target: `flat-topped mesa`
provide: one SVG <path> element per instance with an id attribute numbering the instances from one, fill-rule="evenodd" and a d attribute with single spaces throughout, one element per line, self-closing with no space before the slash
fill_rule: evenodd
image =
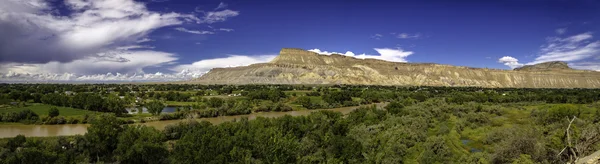
<path id="1" fill-rule="evenodd" d="M 317 65 L 340 66 L 350 66 L 354 64 L 360 63 L 371 62 L 388 62 L 383 60 L 371 59 L 360 59 L 352 57 L 339 54 L 324 55 L 309 51 L 301 49 L 295 48 L 283 48 L 278 56 L 269 63 L 276 64 L 282 64 L 305 65 L 310 65 L 314 66 Z"/>
<path id="2" fill-rule="evenodd" d="M 384 65 L 397 64 L 401 64 L 377 59 L 372 59 L 368 58 L 366 59 L 362 59 L 344 55 L 338 54 L 324 55 L 309 51 L 297 48 L 283 48 L 278 56 L 268 63 L 277 64 L 282 64 L 305 65 L 318 65 L 341 66 L 352 66 L 356 64 L 371 64 L 378 65 L 382 64 Z"/>
<path id="3" fill-rule="evenodd" d="M 393 62 L 375 59 L 362 59 L 338 54 L 324 55 L 300 49 L 284 48 L 277 57 L 268 63 L 259 63 L 246 66 L 226 68 L 217 68 L 190 82 L 206 84 L 347 84 L 380 85 L 434 86 L 461 86 L 531 88 L 600 88 L 600 72 L 570 69 L 566 62 L 550 62 L 527 66 L 513 70 L 488 69 L 428 63 L 411 63 Z"/>
<path id="4" fill-rule="evenodd" d="M 271 61 L 268 63 L 281 64 L 293 64 L 314 65 L 322 65 L 326 64 L 320 57 L 320 55 L 314 52 L 308 51 L 302 49 L 294 48 L 282 48 L 279 55 Z"/>
<path id="5" fill-rule="evenodd" d="M 558 61 L 549 61 L 551 62 L 546 62 L 533 65 L 527 65 L 517 68 L 513 69 L 516 71 L 556 71 L 575 70 L 571 68 L 570 68 L 566 62 Z"/>

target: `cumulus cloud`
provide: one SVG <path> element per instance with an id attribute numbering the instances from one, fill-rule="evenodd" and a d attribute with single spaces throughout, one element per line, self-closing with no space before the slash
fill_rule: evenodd
<path id="1" fill-rule="evenodd" d="M 154 51 L 111 51 L 98 56 L 75 60 L 67 63 L 51 62 L 43 64 L 25 64 L 11 63 L 0 66 L 0 82 L 15 82 L 38 81 L 96 81 L 100 82 L 107 81 L 160 81 L 183 80 L 198 77 L 203 73 L 184 70 L 178 71 L 178 73 L 145 73 L 142 68 L 156 67 L 171 64 L 177 59 L 174 54 Z M 106 72 L 114 72 L 117 74 L 108 73 Z"/>
<path id="2" fill-rule="evenodd" d="M 515 58 L 510 56 L 505 56 L 501 58 L 497 61 L 500 63 L 502 63 L 507 66 L 508 66 L 512 69 L 523 66 L 524 64 L 519 63 L 518 61 L 519 60 Z"/>
<path id="3" fill-rule="evenodd" d="M 197 61 L 191 64 L 178 65 L 178 66 L 171 68 L 171 70 L 176 71 L 182 71 L 186 70 L 191 72 L 195 72 L 204 73 L 208 71 L 213 68 L 235 67 L 240 66 L 246 66 L 251 64 L 268 62 L 274 59 L 278 55 L 255 55 L 251 56 L 241 55 L 228 55 L 227 57 L 221 58 L 208 59 Z"/>
<path id="4" fill-rule="evenodd" d="M 147 10 L 144 4 L 131 0 L 96 0 L 92 1 L 76 0 L 66 0 L 65 3 L 72 14 L 65 16 L 52 15 L 50 6 L 41 0 L 4 0 L 1 8 L 0 17 L 0 52 L 0 62 L 27 62 L 44 63 L 52 61 L 67 62 L 95 55 L 101 52 L 132 43 L 144 38 L 146 34 L 157 28 L 181 24 L 184 22 L 197 20 L 196 16 L 176 13 L 160 13 Z"/>
<path id="5" fill-rule="evenodd" d="M 179 28 L 175 28 L 175 30 L 183 32 L 185 32 L 189 33 L 202 35 L 207 34 L 214 34 L 214 32 L 209 31 L 205 31 L 191 30 L 185 29 L 187 28 L 177 27 Z"/>
<path id="6" fill-rule="evenodd" d="M 407 62 L 406 57 L 413 54 L 413 52 L 411 51 L 405 51 L 401 49 L 381 48 L 375 48 L 373 49 L 379 53 L 379 55 L 359 54 L 358 55 L 350 51 L 348 51 L 344 53 L 334 52 L 322 51 L 319 49 L 315 49 L 307 50 L 317 53 L 326 55 L 337 54 L 363 59 L 367 58 L 384 60 L 388 61 L 397 62 Z"/>
<path id="7" fill-rule="evenodd" d="M 103 82 L 122 82 L 157 81 L 175 81 L 186 80 L 199 77 L 203 74 L 199 73 L 193 73 L 186 71 L 182 71 L 182 72 L 170 74 L 166 74 L 159 72 L 151 74 L 141 74 L 133 73 L 135 74 L 108 73 L 104 74 L 82 75 L 72 74 L 68 73 L 58 74 L 23 74 L 11 72 L 4 74 L 0 74 L 0 82 L 20 83 L 21 82 Z"/>
<path id="8" fill-rule="evenodd" d="M 188 23 L 212 23 L 224 21 L 231 17 L 239 15 L 239 11 L 227 10 L 207 12 L 201 17 L 190 14 L 171 12 L 166 13 L 151 11 L 146 8 L 145 3 L 132 0 L 63 0 L 68 14 L 58 15 L 57 8 L 43 0 L 2 0 L 0 7 L 0 58 L 0 81 L 94 81 L 143 80 L 176 80 L 187 79 L 200 76 L 202 72 L 192 72 L 188 70 L 179 70 L 174 73 L 144 73 L 145 68 L 173 66 L 179 58 L 175 54 L 151 50 L 155 48 L 141 43 L 154 41 L 147 37 L 149 33 L 160 28 Z M 198 34 L 211 34 L 215 32 L 190 30 L 183 28 L 174 28 L 180 31 Z M 216 10 L 225 8 L 226 4 L 222 3 Z M 219 31 L 230 31 L 233 29 L 225 29 Z"/>
<path id="9" fill-rule="evenodd" d="M 10 63 L 0 66 L 0 70 L 4 73 L 11 72 L 23 74 L 58 74 L 69 73 L 86 75 L 84 74 L 103 74 L 108 72 L 131 73 L 144 73 L 143 68 L 152 67 L 156 67 L 173 62 L 178 59 L 175 55 L 170 53 L 154 51 L 144 50 L 128 51 L 130 50 L 116 50 L 113 51 L 102 53 L 97 56 L 89 57 L 83 59 L 79 59 L 64 63 L 56 62 L 55 61 L 42 64 L 32 64 Z"/>

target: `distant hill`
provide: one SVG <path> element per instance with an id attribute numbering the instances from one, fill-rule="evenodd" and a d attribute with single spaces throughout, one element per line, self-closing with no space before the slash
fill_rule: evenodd
<path id="1" fill-rule="evenodd" d="M 187 83 L 218 84 L 357 84 L 380 85 L 425 86 L 464 86 L 497 87 L 549 88 L 600 88 L 600 72 L 570 69 L 564 62 L 550 62 L 518 68 L 514 70 L 486 69 L 428 63 L 403 63 L 372 59 L 361 59 L 340 55 L 322 55 L 301 49 L 283 48 L 277 57 L 270 62 L 255 64 L 247 66 L 227 68 L 214 68 L 206 74 Z"/>
<path id="2" fill-rule="evenodd" d="M 558 61 L 550 61 L 552 62 L 538 63 L 540 64 L 530 65 L 526 65 L 522 67 L 518 68 L 516 68 L 513 70 L 520 71 L 558 71 L 571 70 L 575 70 L 568 66 L 566 62 Z"/>

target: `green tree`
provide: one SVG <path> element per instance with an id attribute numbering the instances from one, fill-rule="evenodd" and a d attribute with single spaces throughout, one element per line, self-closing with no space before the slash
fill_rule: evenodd
<path id="1" fill-rule="evenodd" d="M 247 100 L 240 100 L 234 103 L 236 104 L 229 110 L 231 110 L 236 114 L 246 114 L 251 113 L 250 106 L 251 106 L 249 101 Z"/>
<path id="2" fill-rule="evenodd" d="M 324 94 L 321 96 L 324 101 L 330 104 L 341 104 L 345 101 L 352 101 L 351 95 L 353 94 L 347 91 L 343 91 L 339 92 L 340 91 L 335 91 L 333 92 L 332 92 Z"/>
<path id="3" fill-rule="evenodd" d="M 91 94 L 87 96 L 85 100 L 84 109 L 88 110 L 97 111 L 105 111 L 104 104 L 105 103 L 101 96 L 97 94 Z"/>
<path id="4" fill-rule="evenodd" d="M 59 115 L 59 111 L 57 107 L 51 107 L 48 112 L 48 116 L 51 117 L 55 117 Z"/>
<path id="5" fill-rule="evenodd" d="M 300 96 L 302 97 L 298 97 L 295 101 L 295 103 L 300 105 L 308 109 L 315 109 L 313 108 L 315 105 L 314 106 L 311 100 L 310 97 L 304 96 Z"/>
<path id="6" fill-rule="evenodd" d="M 213 97 L 209 99 L 207 103 L 208 106 L 213 108 L 217 108 L 222 106 L 224 104 L 224 100 L 221 98 L 215 97 Z"/>
<path id="7" fill-rule="evenodd" d="M 11 151 L 13 151 L 17 148 L 23 146 L 23 145 L 26 141 L 26 137 L 23 135 L 20 134 L 15 137 L 11 139 L 9 139 L 6 145 Z"/>
<path id="8" fill-rule="evenodd" d="M 153 115 L 159 115 L 165 107 L 165 106 L 162 102 L 155 100 L 148 103 L 146 103 L 146 107 L 149 113 L 151 113 Z"/>
<path id="9" fill-rule="evenodd" d="M 402 115 L 409 114 L 404 110 L 404 106 L 401 102 L 397 101 L 394 101 L 390 103 L 384 108 L 386 109 L 392 114 L 398 114 Z"/>
<path id="10" fill-rule="evenodd" d="M 198 96 L 204 96 L 205 95 L 205 91 L 204 90 L 201 90 L 197 91 L 195 95 Z"/>
<path id="11" fill-rule="evenodd" d="M 115 96 L 110 96 L 106 101 L 106 106 L 108 111 L 114 113 L 118 116 L 122 115 L 126 110 L 125 109 L 126 102 L 120 98 Z"/>
<path id="12" fill-rule="evenodd" d="M 21 163 L 54 163 L 55 159 L 55 155 L 50 152 L 33 147 L 34 148 L 26 148 L 22 150 L 17 152 L 16 157 L 20 164 Z"/>
<path id="13" fill-rule="evenodd" d="M 424 163 L 445 163 L 452 159 L 452 155 L 453 155 L 449 147 L 447 146 L 443 137 L 435 136 L 431 137 L 429 137 L 423 145 L 425 151 L 424 151 L 422 156 L 421 157 L 421 162 Z"/>
<path id="14" fill-rule="evenodd" d="M 126 127 L 124 131 L 119 135 L 118 140 L 118 145 L 115 153 L 117 160 L 123 163 L 165 163 L 168 155 L 168 152 L 164 143 L 166 139 L 165 135 L 159 131 L 151 127 L 141 126 L 136 126 Z"/>
<path id="15" fill-rule="evenodd" d="M 91 126 L 89 127 L 87 132 L 84 136 L 88 143 L 89 144 L 85 146 L 91 160 L 102 161 L 112 161 L 112 152 L 116 149 L 118 141 L 118 136 L 123 130 L 121 123 L 115 116 L 108 114 L 102 114 L 97 117 L 91 122 Z"/>

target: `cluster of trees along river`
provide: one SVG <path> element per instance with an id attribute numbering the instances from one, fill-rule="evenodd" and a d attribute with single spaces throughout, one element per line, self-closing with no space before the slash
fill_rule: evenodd
<path id="1" fill-rule="evenodd" d="M 296 85 L 165 85 L 69 84 L 0 84 L 0 129 L 14 127 L 69 126 L 41 124 L 75 124 L 85 126 L 81 131 L 63 136 L 34 137 L 18 130 L 9 131 L 15 135 L 0 139 L 0 163 L 86 163 L 90 162 L 149 163 L 562 163 L 571 162 L 600 150 L 600 89 L 539 89 L 448 87 L 407 87 L 342 85 L 320 86 Z M 160 113 L 165 106 L 177 106 L 175 112 Z M 140 109 L 146 107 L 149 113 L 127 111 L 126 109 Z"/>

